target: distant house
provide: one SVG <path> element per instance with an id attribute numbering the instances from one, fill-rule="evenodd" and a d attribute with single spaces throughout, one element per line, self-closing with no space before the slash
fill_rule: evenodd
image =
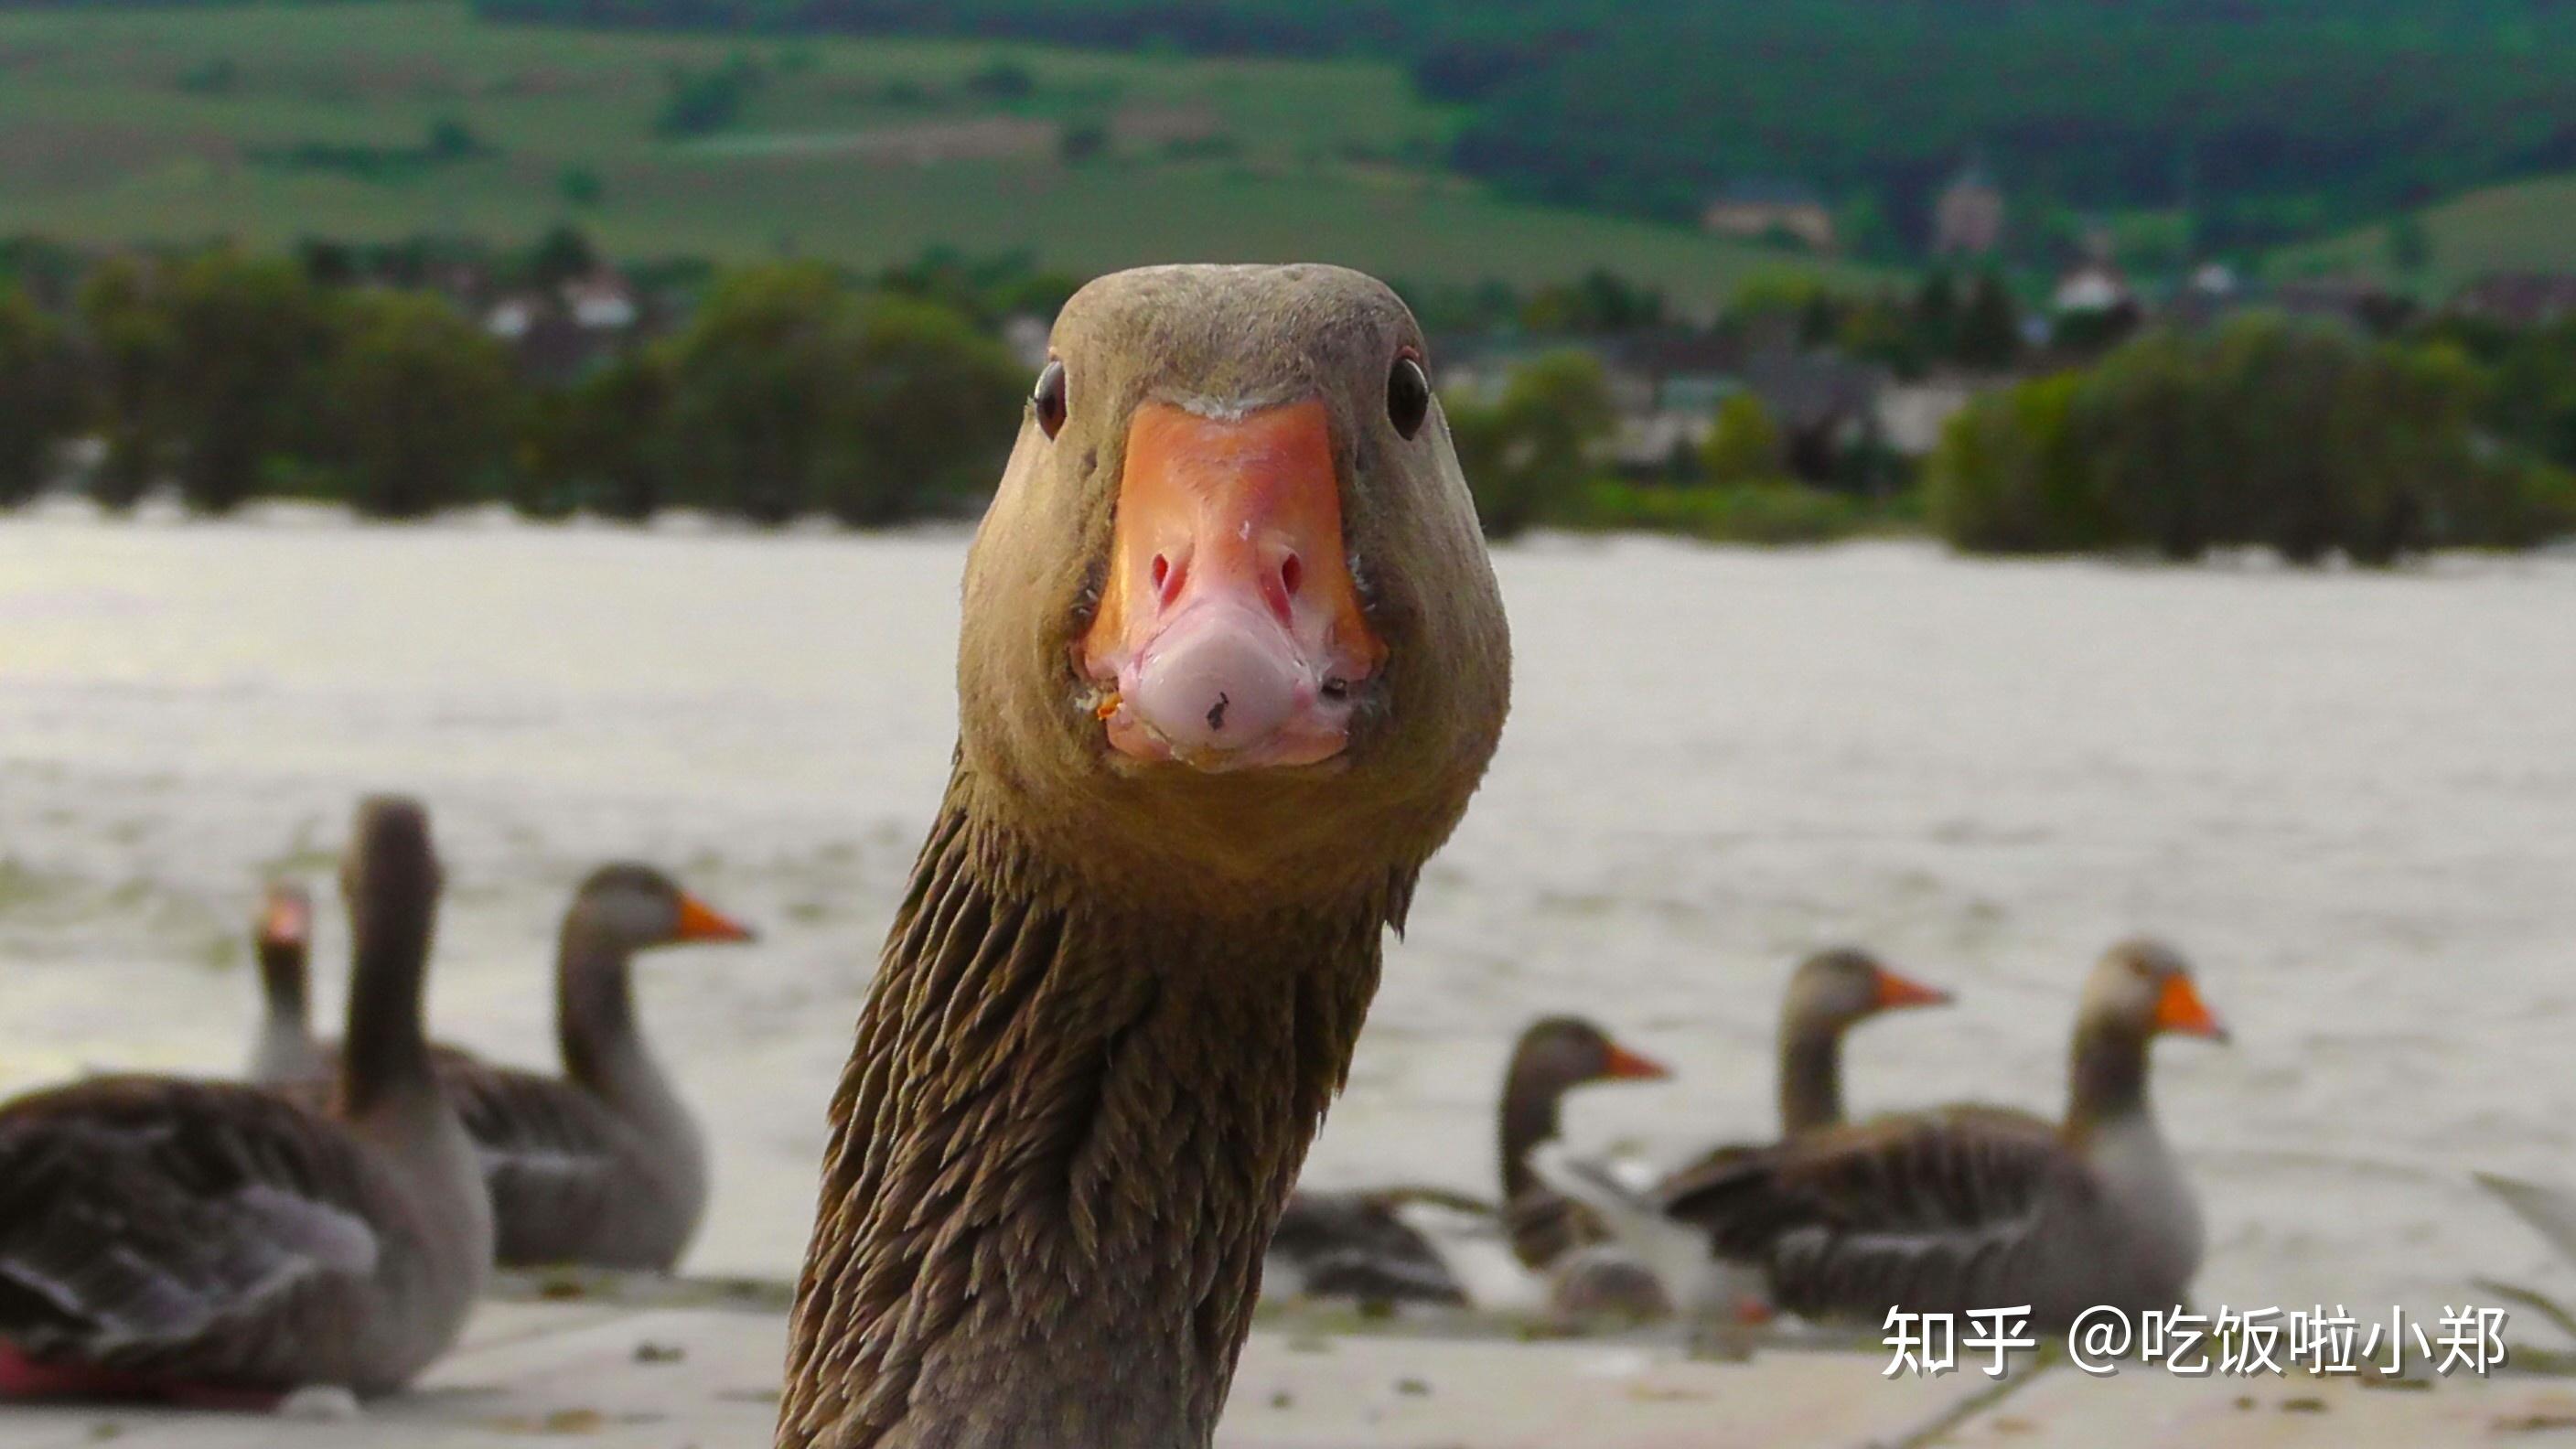
<path id="1" fill-rule="evenodd" d="M 2488 275 L 2465 287 L 2452 298 L 2448 308 L 2455 313 L 2522 328 L 2552 325 L 2576 316 L 2576 273 L 2500 273 Z"/>
<path id="2" fill-rule="evenodd" d="M 2095 259 L 2081 263 L 2062 274 L 2051 294 L 2052 306 L 2059 314 L 2109 313 L 2137 305 L 2135 295 L 2124 274 L 2110 261 Z"/>
<path id="3" fill-rule="evenodd" d="M 524 293 L 506 297 L 493 305 L 485 316 L 485 328 L 491 335 L 504 341 L 516 342 L 530 334 L 541 317 L 551 310 L 551 302 L 540 294 Z"/>
<path id="4" fill-rule="evenodd" d="M 1703 229 L 1713 235 L 1745 240 L 1769 240 L 1788 236 L 1816 251 L 1833 251 L 1839 244 L 1832 213 L 1817 192 L 1795 182 L 1751 180 L 1734 183 L 1705 206 L 1702 216 Z"/>
<path id="5" fill-rule="evenodd" d="M 612 271 L 602 271 L 566 283 L 561 290 L 562 302 L 578 326 L 589 331 L 621 331 L 635 326 L 640 318 L 640 310 L 634 293 L 624 278 Z"/>
<path id="6" fill-rule="evenodd" d="M 605 270 L 566 282 L 552 293 L 533 290 L 504 295 L 483 313 L 483 326 L 490 335 L 511 345 L 525 374 L 550 382 L 570 381 L 622 346 L 638 332 L 644 316 L 638 296 L 623 277 Z"/>
<path id="7" fill-rule="evenodd" d="M 2004 195 L 1982 164 L 1971 161 L 1943 189 L 1935 201 L 1933 220 L 1933 252 L 1939 256 L 1983 257 L 1996 252 L 2002 244 L 2006 216 Z"/>
<path id="8" fill-rule="evenodd" d="M 1052 326 L 1050 319 L 1033 313 L 1017 313 L 1004 320 L 1002 331 L 1003 341 L 1018 362 L 1031 373 L 1042 370 L 1048 360 Z"/>

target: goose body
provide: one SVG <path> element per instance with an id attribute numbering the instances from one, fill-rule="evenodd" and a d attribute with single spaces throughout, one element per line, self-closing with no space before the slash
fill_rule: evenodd
<path id="1" fill-rule="evenodd" d="M 632 1002 L 631 959 L 640 950 L 682 942 L 748 940 L 752 934 L 644 865 L 614 864 L 595 871 L 578 889 L 564 919 L 557 960 L 558 1031 L 565 1071 L 559 1076 L 496 1065 L 455 1047 L 434 1048 L 436 1081 L 475 1145 L 493 1205 L 497 1263 L 506 1267 L 576 1264 L 619 1269 L 669 1271 L 695 1235 L 709 1198 L 710 1178 L 702 1130 L 641 1036 Z M 264 1070 L 272 1060 L 293 1064 L 299 1055 L 268 1045 L 286 1014 L 278 1006 L 281 995 L 301 996 L 300 984 L 289 994 L 272 985 L 256 1078 L 289 1090 L 312 1091 L 312 1077 Z M 337 1045 L 316 1043 L 309 1055 L 328 1071 L 338 1061 Z"/>
<path id="2" fill-rule="evenodd" d="M 2153 942 L 2129 942 L 2108 953 L 2088 982 L 2075 1033 L 2069 1112 L 2056 1124 L 2021 1113 L 1962 1107 L 1820 1129 L 1718 1160 L 1666 1184 L 1663 1204 L 1670 1217 L 1701 1229 L 1718 1257 L 1760 1268 L 1778 1307 L 1804 1315 L 1875 1320 L 1891 1306 L 1926 1313 L 2029 1304 L 2036 1325 L 2062 1329 L 2088 1307 L 2171 1308 L 2183 1302 L 2204 1250 L 2197 1199 L 2153 1116 L 2146 1093 L 2147 1047 L 2162 1032 L 2222 1037 L 2177 953 Z"/>
<path id="3" fill-rule="evenodd" d="M 1249 1321 L 1265 1248 L 1374 992 L 1385 930 L 1402 924 L 1418 872 L 1461 815 L 1498 738 L 1508 690 L 1508 635 L 1472 508 L 1423 372 L 1421 333 L 1394 294 L 1361 275 L 1328 267 L 1165 267 L 1101 278 L 1066 305 L 1006 472 L 969 555 L 958 657 L 960 739 L 950 782 L 889 934 L 832 1110 L 817 1220 L 793 1315 L 779 1445 L 924 1449 L 1206 1449 Z"/>
<path id="4" fill-rule="evenodd" d="M 1661 1180 L 1633 1181 L 1609 1164 L 1582 1160 L 1552 1142 L 1530 1156 L 1530 1167 L 1552 1197 L 1579 1205 L 1593 1241 L 1607 1240 L 1626 1263 L 1660 1286 L 1664 1304 L 1701 1316 L 1760 1317 L 1769 1311 L 1758 1284 L 1739 1266 L 1713 1262 L 1699 1233 L 1666 1218 L 1660 1203 L 1672 1182 L 1692 1179 L 1761 1151 L 1756 1145 L 1738 1144 L 1713 1148 L 1683 1170 Z M 1845 1119 L 1841 1065 L 1844 1039 L 1853 1028 L 1886 1012 L 1948 1003 L 1950 996 L 1889 969 L 1867 950 L 1839 946 L 1809 955 L 1792 973 L 1782 999 L 1774 1053 L 1781 1140 L 1840 1125 Z M 1579 1281 L 1556 1289 L 1559 1307 L 1570 1317 L 1585 1317 L 1581 1302 L 1604 1295 Z M 1643 1302 L 1632 1277 L 1621 1282 L 1623 1306 Z"/>
<path id="5" fill-rule="evenodd" d="M 1579 1017 L 1547 1017 L 1525 1028 L 1507 1062 L 1497 1106 L 1501 1198 L 1494 1204 L 1431 1188 L 1390 1188 L 1330 1192 L 1301 1189 L 1291 1197 L 1272 1245 L 1272 1260 L 1286 1271 L 1284 1286 L 1305 1296 L 1346 1297 L 1369 1303 L 1419 1302 L 1497 1308 L 1519 1306 L 1538 1296 L 1526 1272 L 1544 1268 L 1575 1246 L 1598 1239 L 1602 1230 L 1581 1205 L 1551 1190 L 1530 1168 L 1531 1153 L 1561 1131 L 1561 1100 L 1568 1091 L 1597 1081 L 1662 1079 L 1667 1069 L 1616 1042 L 1596 1024 Z M 1497 1261 L 1493 1245 L 1507 1249 L 1508 1260 Z"/>
<path id="6" fill-rule="evenodd" d="M 422 812 L 408 801 L 377 799 L 363 807 L 348 887 L 360 945 L 349 1018 L 354 1051 L 330 1115 L 249 1086 L 142 1076 L 100 1078 L 21 1098 L 0 1109 L 0 1395 L 132 1395 L 250 1403 L 313 1383 L 378 1394 L 401 1386 L 452 1343 L 489 1271 L 492 1226 L 471 1144 L 432 1083 L 418 1011 L 438 878 Z"/>

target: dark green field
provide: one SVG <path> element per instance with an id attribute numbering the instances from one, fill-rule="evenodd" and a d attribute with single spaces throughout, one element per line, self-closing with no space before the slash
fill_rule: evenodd
<path id="1" fill-rule="evenodd" d="M 1022 250 L 1076 273 L 1176 258 L 1326 259 L 1420 282 L 1548 281 L 1603 266 L 1705 307 L 1764 269 L 1858 271 L 1656 224 L 1508 202 L 1441 169 L 1455 114 L 1420 101 L 1392 63 L 1143 58 L 1025 46 L 873 39 L 733 40 L 500 25 L 475 19 L 461 3 L 0 13 L 0 229 L 97 243 L 225 237 L 273 247 L 310 235 L 384 239 L 424 231 L 513 239 L 576 220 L 617 254 L 738 260 L 792 253 L 872 266 L 910 260 L 932 245 L 980 255 Z M 696 135 L 665 125 L 676 88 L 741 63 L 755 75 L 734 115 Z"/>

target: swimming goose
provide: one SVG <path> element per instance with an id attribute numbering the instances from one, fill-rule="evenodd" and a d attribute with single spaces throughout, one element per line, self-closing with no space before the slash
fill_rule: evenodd
<path id="1" fill-rule="evenodd" d="M 491 1192 L 497 1226 L 497 1261 L 504 1266 L 574 1263 L 611 1268 L 668 1271 L 677 1263 L 700 1223 L 709 1194 L 709 1173 L 702 1131 L 642 1038 L 633 1010 L 630 962 L 639 950 L 682 942 L 748 942 L 754 935 L 648 866 L 616 863 L 596 871 L 579 889 L 561 927 L 557 976 L 557 1024 L 564 1074 L 560 1078 L 459 1057 L 440 1060 L 438 1079 L 477 1145 Z"/>
<path id="2" fill-rule="evenodd" d="M 1090 283 L 1064 307 L 1014 451 L 967 561 L 958 662 L 960 735 L 951 780 L 889 935 L 831 1111 L 817 1223 L 793 1313 L 780 1445 L 1205 1449 L 1248 1327 L 1264 1249 L 1314 1131 L 1345 1075 L 1390 927 L 1401 927 L 1421 867 L 1459 820 L 1498 740 L 1508 694 L 1508 632 L 1469 496 L 1424 372 L 1419 327 L 1383 284 L 1339 268 L 1182 266 L 1118 274 Z"/>
<path id="3" fill-rule="evenodd" d="M 1543 1183 L 1530 1201 L 1566 1203 L 1565 1215 L 1583 1226 L 1582 1244 L 1609 1243 L 1576 1278 L 1560 1274 L 1550 1286 L 1550 1306 L 1557 1315 L 1573 1322 L 1597 1316 L 1596 1306 L 1607 1301 L 1627 1317 L 1651 1316 L 1655 1295 L 1637 1291 L 1643 1281 L 1659 1284 L 1662 1306 L 1714 1317 L 1753 1319 L 1769 1315 L 1759 1287 L 1740 1269 L 1710 1261 L 1702 1235 L 1665 1217 L 1661 1200 L 1674 1181 L 1687 1180 L 1762 1150 L 1748 1143 L 1718 1147 L 1660 1183 L 1635 1184 L 1605 1164 L 1576 1157 L 1557 1143 L 1529 1154 L 1530 1169 Z M 1950 995 L 1895 972 L 1866 950 L 1845 946 L 1812 953 L 1793 972 L 1783 998 L 1774 1051 L 1781 1138 L 1840 1124 L 1844 1119 L 1840 1066 L 1843 1039 L 1852 1028 L 1888 1011 L 1947 1004 Z"/>
<path id="4" fill-rule="evenodd" d="M 433 1082 L 420 1004 L 440 877 L 422 810 L 409 800 L 377 798 L 363 804 L 345 886 L 358 946 L 348 1019 L 352 1049 L 329 1117 L 254 1086 L 145 1076 L 102 1077 L 20 1098 L 0 1108 L 0 1396 L 130 1396 L 241 1404 L 260 1402 L 305 1385 L 334 1385 L 362 1394 L 396 1390 L 452 1343 L 489 1271 L 492 1220 L 471 1144 Z"/>
<path id="5" fill-rule="evenodd" d="M 2139 939 L 2113 947 L 2088 978 L 2074 1030 L 2068 1111 L 2061 1123 L 1994 1109 L 1963 1107 L 1816 1130 L 1767 1149 L 1720 1160 L 1667 1186 L 1664 1205 L 1672 1218 L 1703 1228 L 1720 1257 L 1761 1267 L 1778 1307 L 1807 1316 L 1848 1316 L 1876 1323 L 1892 1305 L 1923 1313 L 2030 1304 L 2038 1328 L 2063 1328 L 2085 1309 L 2101 1303 L 2135 1310 L 2179 1306 L 2200 1263 L 2204 1237 L 2197 1200 L 2154 1119 L 2147 1093 L 2148 1048 L 2157 1035 L 2175 1033 L 2224 1040 L 2225 1034 L 2198 994 L 2184 959 L 2168 945 Z"/>
<path id="6" fill-rule="evenodd" d="M 255 1082 L 297 1080 L 328 1081 L 336 1071 L 336 1056 L 312 1035 L 309 1018 L 309 954 L 312 914 L 309 895 L 301 884 L 280 881 L 268 886 L 254 930 L 254 949 L 260 973 L 264 1010 L 255 1038 L 248 1075 Z"/>
<path id="7" fill-rule="evenodd" d="M 676 1264 L 700 1224 L 710 1190 L 702 1132 L 642 1037 L 634 1012 L 630 966 L 636 952 L 669 944 L 753 940 L 753 932 L 716 911 L 649 866 L 619 862 L 597 869 L 577 890 L 561 924 L 556 966 L 557 1030 L 565 1072 L 559 1077 L 497 1065 L 450 1045 L 433 1046 L 438 1082 L 477 1146 L 494 1205 L 497 1262 L 504 1267 L 572 1264 L 666 1272 Z M 254 1078 L 295 1092 L 312 1089 L 312 1071 L 296 1072 L 293 1052 L 268 1052 L 266 1032 Z M 325 1080 L 339 1060 L 337 1044 L 314 1044 L 304 1036 Z M 270 1027 L 284 1036 L 278 990 L 272 985 Z"/>
<path id="8" fill-rule="evenodd" d="M 1579 1017 L 1540 1018 L 1523 1031 L 1507 1063 L 1496 1114 L 1503 1211 L 1464 1195 L 1416 1187 L 1295 1192 L 1285 1210 L 1272 1243 L 1273 1266 L 1288 1280 L 1279 1286 L 1307 1296 L 1351 1297 L 1367 1303 L 1419 1302 L 1502 1306 L 1512 1296 L 1490 1287 L 1491 1275 L 1471 1271 L 1459 1261 L 1459 1242 L 1504 1232 L 1514 1258 L 1525 1267 L 1543 1267 L 1572 1245 L 1589 1239 L 1581 1209 L 1552 1195 L 1533 1175 L 1528 1162 L 1534 1147 L 1560 1133 L 1562 1099 L 1571 1089 L 1599 1081 L 1661 1079 L 1670 1075 L 1662 1065 L 1616 1042 L 1597 1024 Z"/>

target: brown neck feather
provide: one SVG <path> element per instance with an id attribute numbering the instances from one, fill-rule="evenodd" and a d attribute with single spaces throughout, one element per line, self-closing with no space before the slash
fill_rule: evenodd
<path id="1" fill-rule="evenodd" d="M 376 883 L 358 914 L 340 1099 L 351 1117 L 437 1095 L 423 1021 L 424 979 L 435 908 L 431 890 L 402 880 Z"/>
<path id="2" fill-rule="evenodd" d="M 635 1021 L 631 979 L 632 949 L 578 908 L 566 917 L 560 938 L 557 971 L 557 1030 L 562 1057 L 570 1079 L 596 1089 L 607 1086 L 615 1052 L 634 1045 Z"/>
<path id="3" fill-rule="evenodd" d="M 2086 1020 L 2079 1026 L 2073 1044 L 2067 1129 L 2080 1140 L 2102 1124 L 2148 1112 L 2148 1034 L 2132 1022 L 2106 1016 Z"/>
<path id="4" fill-rule="evenodd" d="M 267 1009 L 272 1019 L 301 1027 L 307 1023 L 309 1015 L 308 986 L 308 949 L 302 941 L 283 941 L 262 938 L 258 943 L 257 952 Z"/>
<path id="5" fill-rule="evenodd" d="M 958 772 L 893 926 L 834 1105 L 817 1225 L 795 1311 L 779 1445 L 927 1449 L 1116 1445 L 1131 1449 L 1205 1449 L 1251 1317 L 1267 1240 L 1329 1099 L 1338 1089 L 1379 971 L 1382 932 L 1402 903 L 1399 881 L 1351 900 L 1220 920 L 1135 905 L 1072 885 L 997 810 L 979 809 L 974 774 Z"/>
<path id="6" fill-rule="evenodd" d="M 1528 1159 L 1537 1146 L 1560 1135 L 1562 1100 L 1567 1084 L 1517 1059 L 1506 1079 L 1498 1110 L 1499 1134 L 1498 1146 L 1503 1201 L 1510 1202 L 1539 1185 L 1539 1180 Z"/>
<path id="7" fill-rule="evenodd" d="M 1780 1044 L 1780 1071 L 1778 1098 L 1783 1136 L 1791 1136 L 1842 1123 L 1844 1111 L 1839 1063 L 1840 1026 L 1794 1021 L 1785 1025 Z"/>

